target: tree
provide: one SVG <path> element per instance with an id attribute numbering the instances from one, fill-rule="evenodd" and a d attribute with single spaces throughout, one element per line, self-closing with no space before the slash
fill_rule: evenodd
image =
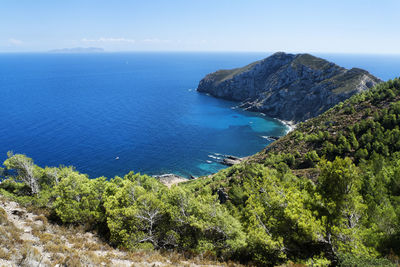
<path id="1" fill-rule="evenodd" d="M 63 178 L 54 189 L 54 194 L 56 198 L 53 205 L 54 210 L 63 222 L 72 223 L 88 223 L 95 224 L 104 221 L 104 212 L 102 208 L 103 201 L 102 197 L 106 181 L 105 178 L 90 179 L 85 175 L 75 172 L 70 172 L 68 176 Z"/>
<path id="2" fill-rule="evenodd" d="M 140 248 L 158 248 L 162 246 L 162 233 L 167 232 L 162 226 L 167 218 L 164 203 L 160 200 L 160 196 L 163 186 L 153 178 L 146 176 L 133 175 L 132 173 L 125 176 L 124 179 L 118 179 L 109 183 L 105 195 L 105 201 L 104 205 L 106 210 L 107 222 L 111 235 L 111 241 L 115 244 L 129 249 Z"/>
<path id="3" fill-rule="evenodd" d="M 326 234 L 325 238 L 327 243 L 331 246 L 333 253 L 337 254 L 338 251 L 344 252 L 363 253 L 367 251 L 361 240 L 360 231 L 360 222 L 366 208 L 362 201 L 362 197 L 359 192 L 361 188 L 362 182 L 359 170 L 348 157 L 344 159 L 337 157 L 333 162 L 322 160 L 319 164 L 320 176 L 318 177 L 317 190 L 320 194 L 322 199 L 322 213 L 325 218 L 326 230 Z"/>
<path id="4" fill-rule="evenodd" d="M 314 149 L 313 151 L 307 152 L 305 155 L 305 164 L 309 167 L 314 167 L 316 164 L 320 159 L 318 155 Z"/>
<path id="5" fill-rule="evenodd" d="M 16 171 L 18 175 L 16 178 L 24 182 L 28 185 L 30 189 L 32 194 L 36 194 L 40 191 L 38 180 L 35 176 L 35 166 L 32 159 L 27 157 L 26 155 L 18 154 L 13 155 L 12 151 L 7 153 L 8 159 L 5 160 L 4 165 L 7 169 L 12 169 Z"/>
<path id="6" fill-rule="evenodd" d="M 249 177 L 245 184 L 245 189 L 249 196 L 244 209 L 243 223 L 246 227 L 248 238 L 249 250 L 257 261 L 264 265 L 272 265 L 285 260 L 289 250 L 291 255 L 301 254 L 303 249 L 308 251 L 312 245 L 317 243 L 323 237 L 324 229 L 322 222 L 318 219 L 310 208 L 310 203 L 315 202 L 307 191 L 298 187 L 299 180 L 289 172 L 282 176 L 278 171 L 259 166 L 258 171 L 254 176 Z M 304 181 L 304 187 L 312 186 L 312 183 Z M 255 164 L 252 168 L 256 169 Z"/>

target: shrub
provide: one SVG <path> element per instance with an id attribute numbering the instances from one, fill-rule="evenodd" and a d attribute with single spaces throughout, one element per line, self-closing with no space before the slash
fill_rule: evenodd
<path id="1" fill-rule="evenodd" d="M 307 166 L 311 167 L 315 167 L 316 164 L 320 159 L 318 155 L 315 150 L 308 152 L 305 154 L 305 158 L 304 161 Z"/>

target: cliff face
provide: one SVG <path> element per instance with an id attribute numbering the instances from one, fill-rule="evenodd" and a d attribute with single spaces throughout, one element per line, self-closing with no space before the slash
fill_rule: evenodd
<path id="1" fill-rule="evenodd" d="M 208 93 L 212 96 L 240 102 L 242 107 L 248 110 L 262 112 L 272 117 L 290 121 L 299 122 L 318 115 L 356 93 L 372 87 L 382 81 L 364 70 L 355 68 L 348 70 L 335 64 L 308 54 L 289 54 L 278 52 L 267 58 L 253 63 L 242 68 L 227 70 L 222 70 L 209 74 L 201 80 L 197 89 L 200 92 Z"/>

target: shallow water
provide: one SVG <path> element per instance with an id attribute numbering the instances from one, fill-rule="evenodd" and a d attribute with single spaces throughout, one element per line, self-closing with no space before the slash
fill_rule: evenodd
<path id="1" fill-rule="evenodd" d="M 258 54 L 214 54 L 117 53 L 111 54 L 62 55 L 58 54 L 0 54 L 1 115 L 0 120 L 0 159 L 4 161 L 7 151 L 12 150 L 16 153 L 24 153 L 31 157 L 41 166 L 73 165 L 80 171 L 92 177 L 122 175 L 132 170 L 149 174 L 174 173 L 186 176 L 208 174 L 223 168 L 214 153 L 244 156 L 258 152 L 270 142 L 261 136 L 285 134 L 286 127 L 277 121 L 266 117 L 232 108 L 237 104 L 217 99 L 195 92 L 196 86 L 202 77 L 216 68 L 229 68 L 242 65 L 265 56 Z"/>
<path id="2" fill-rule="evenodd" d="M 265 136 L 284 134 L 287 128 L 276 120 L 253 113 L 245 112 L 234 108 L 237 103 L 217 99 L 195 92 L 198 83 L 205 75 L 218 69 L 239 67 L 266 57 L 270 53 L 103 53 L 99 54 L 0 54 L 0 161 L 5 160 L 7 151 L 12 150 L 16 153 L 24 153 L 33 158 L 41 166 L 73 165 L 80 171 L 93 177 L 123 175 L 131 170 L 151 174 L 174 173 L 186 176 L 208 174 L 225 167 L 218 162 L 223 154 L 246 156 L 258 152 L 270 142 Z M 367 69 L 373 74 L 385 80 L 396 77 L 400 71 L 400 56 L 319 55 L 347 68 L 355 66 Z"/>

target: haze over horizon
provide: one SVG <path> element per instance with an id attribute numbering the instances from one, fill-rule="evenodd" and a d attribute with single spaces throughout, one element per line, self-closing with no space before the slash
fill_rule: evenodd
<path id="1" fill-rule="evenodd" d="M 299 1 L 281 1 L 277 2 L 257 0 L 245 1 L 220 0 L 188 1 L 179 0 L 167 1 L 162 0 L 149 2 L 116 0 L 112 2 L 104 0 L 97 0 L 58 2 L 47 0 L 33 1 L 23 0 L 19 1 L 3 0 L 0 12 L 0 52 L 44 52 L 49 50 L 78 47 L 98 47 L 110 52 L 133 51 L 220 51 L 265 52 L 283 51 L 289 52 L 331 53 L 400 54 L 400 36 L 399 32 L 400 26 L 396 11 L 400 10 L 400 2 L 395 0 L 374 1 L 370 0 L 337 1 L 329 3 L 315 0 Z"/>

